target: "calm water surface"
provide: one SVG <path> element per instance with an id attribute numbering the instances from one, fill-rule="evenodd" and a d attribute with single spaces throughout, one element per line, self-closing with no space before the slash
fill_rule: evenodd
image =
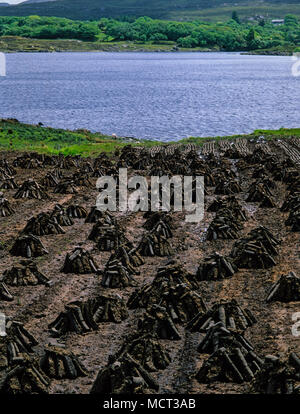
<path id="1" fill-rule="evenodd" d="M 0 77 L 0 117 L 12 117 L 28 123 L 42 123 L 48 126 L 72 129 L 84 128 L 105 133 L 142 138 L 154 138 L 166 141 L 191 136 L 209 136 L 247 133 L 259 128 L 300 127 L 299 109 L 300 103 L 300 79 L 292 76 L 292 57 L 243 56 L 229 53 L 58 53 L 46 54 L 17 53 L 7 55 L 7 77 Z"/>

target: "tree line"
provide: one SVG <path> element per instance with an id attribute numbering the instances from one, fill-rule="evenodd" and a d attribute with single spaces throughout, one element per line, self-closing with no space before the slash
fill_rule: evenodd
<path id="1" fill-rule="evenodd" d="M 284 24 L 276 26 L 269 21 L 261 20 L 257 22 L 241 23 L 237 13 L 233 12 L 231 19 L 227 22 L 213 23 L 204 22 L 197 20 L 189 22 L 166 21 L 143 17 L 136 19 L 131 18 L 119 20 L 104 18 L 97 21 L 75 21 L 64 18 L 32 16 L 24 17 L 0 17 L 0 36 L 18 36 L 39 39 L 75 39 L 94 42 L 129 41 L 140 43 L 148 43 L 161 44 L 173 41 L 177 46 L 185 48 L 216 48 L 227 51 L 233 51 L 265 49 L 283 46 L 300 46 L 300 23 L 296 15 L 285 15 Z"/>

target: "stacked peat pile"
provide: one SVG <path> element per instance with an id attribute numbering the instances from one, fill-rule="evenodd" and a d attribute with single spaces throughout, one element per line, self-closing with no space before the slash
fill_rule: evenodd
<path id="1" fill-rule="evenodd" d="M 198 286 L 193 276 L 188 273 L 179 265 L 173 262 L 168 265 L 158 269 L 158 272 L 152 283 L 144 286 L 133 293 L 129 299 L 128 306 L 131 310 L 139 307 L 143 307 L 147 309 L 151 308 L 153 304 L 164 307 L 174 322 L 185 323 L 192 319 L 197 314 L 206 312 L 207 308 L 205 303 L 201 296 L 196 292 L 191 289 Z"/>
<path id="2" fill-rule="evenodd" d="M 294 164 L 294 165 L 289 168 L 288 167 L 285 171 L 285 175 L 283 181 L 284 182 L 287 184 L 291 184 L 297 180 L 299 180 L 300 176 L 299 167 Z"/>
<path id="3" fill-rule="evenodd" d="M 264 161 L 264 165 L 268 172 L 270 172 L 275 180 L 277 181 L 281 181 L 276 178 L 275 179 L 275 175 L 279 172 L 282 171 L 284 167 L 283 168 L 282 162 L 279 161 L 277 157 L 273 154 L 274 155 L 267 156 Z"/>
<path id="4" fill-rule="evenodd" d="M 147 172 L 147 176 L 155 176 L 162 177 L 164 176 L 171 177 L 172 173 L 170 167 L 170 163 L 168 163 L 164 160 L 156 160 L 148 170 Z"/>
<path id="5" fill-rule="evenodd" d="M 54 189 L 54 193 L 61 194 L 77 194 L 78 192 L 78 190 L 73 180 L 71 179 L 66 179 L 58 183 Z"/>
<path id="6" fill-rule="evenodd" d="M 284 162 L 279 165 L 277 163 L 276 167 L 276 171 L 273 172 L 274 178 L 275 180 L 280 181 L 281 181 L 287 184 L 291 184 L 299 179 L 299 168 L 295 167 L 293 163 L 289 159 L 290 163 L 288 166 L 288 164 Z"/>
<path id="7" fill-rule="evenodd" d="M 6 337 L 0 337 L 0 362 L 1 360 L 0 369 L 9 367 L 24 361 L 27 355 L 30 355 L 34 353 L 34 348 L 38 343 L 34 336 L 27 331 L 21 322 L 8 320 L 6 324 Z"/>
<path id="8" fill-rule="evenodd" d="M 191 171 L 194 176 L 204 176 L 204 182 L 205 186 L 210 187 L 214 187 L 216 184 L 211 168 L 202 160 L 198 158 L 192 160 L 190 166 Z"/>
<path id="9" fill-rule="evenodd" d="M 43 166 L 56 166 L 57 162 L 57 157 L 53 155 L 52 156 L 48 155 L 43 155 L 43 160 L 42 158 Z"/>
<path id="10" fill-rule="evenodd" d="M 37 236 L 41 236 L 53 234 L 64 234 L 65 232 L 59 224 L 52 218 L 50 213 L 41 213 L 36 217 L 32 217 L 27 223 L 25 227 L 22 232 L 24 234 L 32 234 Z"/>
<path id="11" fill-rule="evenodd" d="M 162 236 L 166 239 L 174 237 L 171 229 L 168 223 L 167 223 L 163 220 L 161 220 L 155 224 L 152 230 L 152 233 Z"/>
<path id="12" fill-rule="evenodd" d="M 103 152 L 94 160 L 93 167 L 94 169 L 101 168 L 112 168 L 113 164 L 112 165 L 112 161 L 105 152 Z"/>
<path id="13" fill-rule="evenodd" d="M 128 311 L 125 302 L 121 299 L 119 295 L 103 294 L 102 295 L 84 302 L 76 301 L 65 305 L 65 311 L 60 314 L 49 326 L 50 332 L 55 336 L 61 336 L 68 332 L 75 332 L 81 334 L 88 332 L 92 330 L 97 330 L 99 322 L 111 322 L 120 323 L 128 317 Z"/>
<path id="14" fill-rule="evenodd" d="M 233 145 L 225 151 L 224 156 L 230 159 L 234 159 L 236 160 L 241 158 L 245 158 L 249 153 L 249 150 L 246 145 L 240 144 L 239 145 L 237 140 L 235 143 L 230 143 Z"/>
<path id="15" fill-rule="evenodd" d="M 50 381 L 48 377 L 42 372 L 37 362 L 31 358 L 27 357 L 22 361 L 21 361 L 6 371 L 1 379 L 0 384 L 0 394 L 10 394 L 14 395 L 25 394 L 48 394 L 48 386 L 50 385 Z"/>
<path id="16" fill-rule="evenodd" d="M 207 207 L 207 211 L 210 212 L 216 212 L 221 209 L 227 207 L 228 207 L 228 203 L 229 197 L 224 198 L 218 197 L 216 197 L 211 204 Z"/>
<path id="17" fill-rule="evenodd" d="M 268 394 L 300 394 L 300 386 L 295 385 L 300 382 L 300 356 L 292 352 L 287 360 L 282 360 L 276 356 L 270 355 L 266 356 L 261 371 L 256 376 L 251 385 L 251 393 Z"/>
<path id="18" fill-rule="evenodd" d="M 263 150 L 263 146 L 257 146 L 252 153 L 253 154 L 249 154 L 245 157 L 245 161 L 249 164 L 264 164 L 266 160 L 266 155 L 264 151 Z"/>
<path id="19" fill-rule="evenodd" d="M 170 288 L 169 292 L 163 292 L 164 296 L 168 296 L 160 303 L 165 303 L 167 311 L 168 311 L 174 322 L 181 323 L 186 323 L 192 319 L 197 314 L 206 312 L 207 308 L 205 301 L 202 298 L 197 292 L 191 290 L 186 284 L 182 283 Z"/>
<path id="20" fill-rule="evenodd" d="M 13 301 L 13 299 L 14 299 L 12 295 L 9 291 L 5 283 L 4 282 L 0 282 L 0 302 L 1 300 L 6 301 Z"/>
<path id="21" fill-rule="evenodd" d="M 256 166 L 255 167 L 252 176 L 252 178 L 261 178 L 267 176 L 267 171 L 265 165 L 259 164 Z"/>
<path id="22" fill-rule="evenodd" d="M 14 177 L 8 177 L 0 180 L 0 188 L 3 189 L 11 190 L 14 189 L 18 189 L 18 187 L 19 187 L 15 181 Z"/>
<path id="23" fill-rule="evenodd" d="M 56 204 L 51 214 L 51 219 L 56 223 L 61 226 L 72 226 L 74 223 L 74 221 L 71 216 L 69 216 L 64 207 L 59 204 Z"/>
<path id="24" fill-rule="evenodd" d="M 142 238 L 139 244 L 137 249 L 139 253 L 143 256 L 148 256 L 152 257 L 157 256 L 161 257 L 170 256 L 174 254 L 174 252 L 167 238 L 160 233 L 152 232 L 147 232 Z"/>
<path id="25" fill-rule="evenodd" d="M 161 211 L 156 212 L 148 211 L 143 216 L 146 220 L 143 226 L 144 228 L 148 230 L 152 230 L 158 223 L 162 221 L 166 225 L 168 226 L 170 232 L 172 233 L 172 230 L 174 226 L 173 219 L 172 215 L 169 213 Z"/>
<path id="26" fill-rule="evenodd" d="M 243 190 L 242 189 L 238 181 L 236 180 L 232 180 L 228 181 L 220 181 L 217 185 L 215 189 L 215 194 L 220 195 L 229 195 L 239 193 Z"/>
<path id="27" fill-rule="evenodd" d="M 27 163 L 29 158 L 29 154 L 24 154 L 15 158 L 13 162 L 13 167 L 15 167 L 24 168 L 26 163 Z"/>
<path id="28" fill-rule="evenodd" d="M 124 341 L 121 347 L 117 353 L 110 357 L 111 362 L 116 361 L 123 358 L 127 354 L 131 355 L 143 368 L 150 372 L 154 372 L 158 370 L 162 370 L 166 368 L 170 363 L 171 359 L 170 355 L 166 352 L 161 344 L 160 344 L 157 336 L 151 333 L 146 333 L 142 334 L 139 332 L 134 332 L 125 337 Z"/>
<path id="29" fill-rule="evenodd" d="M 59 168 L 55 168 L 55 169 L 51 171 L 51 174 L 58 180 L 62 179 L 63 177 L 63 171 Z"/>
<path id="30" fill-rule="evenodd" d="M 218 239 L 226 240 L 227 239 L 235 239 L 239 237 L 239 231 L 243 228 L 241 221 L 236 218 L 228 207 L 218 210 L 216 215 L 210 224 L 207 231 L 206 239 L 209 241 L 214 241 Z"/>
<path id="31" fill-rule="evenodd" d="M 90 161 L 85 161 L 83 165 L 81 166 L 80 171 L 83 173 L 93 173 L 94 171 L 94 169 Z"/>
<path id="32" fill-rule="evenodd" d="M 44 354 L 41 359 L 40 366 L 42 370 L 49 378 L 62 379 L 75 379 L 79 377 L 87 376 L 87 371 L 74 354 L 69 352 L 65 350 L 60 347 L 54 346 L 49 346 L 44 349 Z"/>
<path id="33" fill-rule="evenodd" d="M 35 169 L 42 168 L 43 166 L 41 161 L 37 159 L 33 158 L 30 158 L 26 160 L 23 165 L 22 168 L 27 169 Z"/>
<path id="34" fill-rule="evenodd" d="M 221 322 L 224 327 L 229 330 L 241 331 L 245 331 L 249 327 L 253 326 L 257 322 L 256 319 L 250 310 L 246 308 L 245 309 L 240 307 L 236 300 L 232 299 L 234 300 L 228 302 L 222 301 L 213 305 L 211 309 L 206 312 L 205 314 L 201 313 L 197 315 L 188 323 L 187 328 L 193 332 L 205 332 L 211 326 Z"/>
<path id="35" fill-rule="evenodd" d="M 57 163 L 58 168 L 69 170 L 70 169 L 78 166 L 77 162 L 74 157 L 68 156 L 59 155 L 59 157 Z"/>
<path id="36" fill-rule="evenodd" d="M 106 173 L 106 169 L 104 168 L 99 167 L 95 169 L 92 174 L 92 177 L 96 177 L 97 178 L 107 175 Z"/>
<path id="37" fill-rule="evenodd" d="M 285 162 L 286 161 L 278 162 L 279 161 L 275 159 L 273 160 L 269 160 L 268 164 L 267 162 L 267 167 L 270 172 L 271 172 L 273 177 L 275 181 L 279 181 L 283 182 L 285 179 L 287 172 L 288 167 Z"/>
<path id="38" fill-rule="evenodd" d="M 14 176 L 12 175 L 16 174 L 16 170 L 10 165 L 6 159 L 2 159 L 4 160 L 0 160 L 0 171 L 2 171 L 9 176 Z"/>
<path id="39" fill-rule="evenodd" d="M 295 210 L 295 211 L 300 209 L 300 192 L 290 192 L 286 198 L 281 208 L 281 211 L 285 212 L 289 212 L 293 210 Z"/>
<path id="40" fill-rule="evenodd" d="M 101 251 L 110 251 L 118 249 L 122 244 L 127 243 L 127 240 L 122 229 L 117 225 L 102 225 L 101 220 L 95 224 L 90 235 L 89 234 L 89 239 L 95 240 L 97 243 L 97 248 Z"/>
<path id="41" fill-rule="evenodd" d="M 280 279 L 272 286 L 266 300 L 267 302 L 278 301 L 283 302 L 300 301 L 300 278 L 296 276 L 295 272 L 291 272 L 286 275 L 281 275 Z"/>
<path id="42" fill-rule="evenodd" d="M 98 220 L 94 225 L 88 237 L 88 240 L 93 240 L 91 241 L 97 242 L 101 239 L 105 240 L 107 235 L 113 234 L 115 233 L 116 235 L 117 240 L 118 238 L 117 236 L 122 239 L 123 235 L 124 236 L 119 227 L 116 223 L 112 225 L 109 224 L 105 222 L 105 215 L 103 218 Z M 116 248 L 114 247 L 107 249 L 110 250 Z M 118 245 L 120 243 L 120 239 L 116 244 Z"/>
<path id="43" fill-rule="evenodd" d="M 78 172 L 74 173 L 72 179 L 75 185 L 75 186 L 82 187 L 93 187 L 94 185 L 90 178 L 88 173 L 84 173 L 80 171 L 76 171 Z"/>
<path id="44" fill-rule="evenodd" d="M 138 170 L 140 174 L 141 175 L 145 174 L 145 170 L 146 172 L 149 168 L 152 162 L 153 161 L 149 158 L 149 154 L 145 152 L 142 152 L 138 158 L 133 164 L 132 166 L 134 170 Z M 118 165 L 119 167 L 119 162 Z"/>
<path id="45" fill-rule="evenodd" d="M 291 231 L 295 232 L 299 232 L 300 230 L 300 191 L 291 191 L 284 202 L 281 208 L 281 211 L 288 212 L 289 212 L 289 216 L 285 222 L 286 226 L 291 226 Z"/>
<path id="46" fill-rule="evenodd" d="M 123 163 L 127 166 L 132 166 L 137 163 L 140 158 L 141 154 L 142 151 L 143 153 L 143 149 L 136 148 L 132 147 L 133 146 L 129 144 L 129 145 L 124 146 L 121 151 L 119 158 L 119 162 Z M 144 155 L 148 156 L 148 154 L 144 152 Z M 140 168 L 135 168 L 138 169 Z"/>
<path id="47" fill-rule="evenodd" d="M 245 210 L 243 208 L 239 200 L 234 196 L 230 196 L 223 198 L 217 197 L 210 205 L 207 209 L 208 212 L 217 212 L 226 208 L 230 210 L 233 218 L 238 221 L 240 222 L 247 221 L 247 214 Z"/>
<path id="48" fill-rule="evenodd" d="M 148 334 L 155 335 L 161 339 L 176 340 L 180 340 L 181 337 L 175 324 L 170 315 L 165 307 L 154 304 L 146 309 L 147 310 L 139 320 L 138 323 L 138 328 L 141 335 Z"/>
<path id="49" fill-rule="evenodd" d="M 48 172 L 44 178 L 42 179 L 41 184 L 45 187 L 51 187 L 49 188 L 56 187 L 58 184 L 58 179 L 53 173 L 49 172 Z"/>
<path id="50" fill-rule="evenodd" d="M 62 266 L 61 272 L 68 274 L 69 273 L 81 274 L 98 273 L 98 267 L 94 261 L 94 260 L 90 253 L 78 245 L 71 253 L 67 253 L 63 267 Z"/>
<path id="51" fill-rule="evenodd" d="M 253 347 L 248 340 L 246 340 L 242 334 L 230 328 L 230 329 L 225 328 L 222 322 L 218 322 L 207 329 L 206 333 L 201 340 L 197 349 L 199 353 L 204 353 L 211 354 L 217 351 L 221 348 L 239 348 L 244 351 L 253 352 L 254 348 Z"/>
<path id="52" fill-rule="evenodd" d="M 38 183 L 32 179 L 30 179 L 25 181 L 19 189 L 14 196 L 15 199 L 20 199 L 24 198 L 33 199 L 40 199 L 38 200 L 48 199 L 49 197 L 48 195 Z"/>
<path id="53" fill-rule="evenodd" d="M 126 355 L 116 361 L 109 362 L 107 366 L 100 370 L 90 392 L 92 394 L 141 394 L 145 393 L 148 394 L 158 392 L 159 386 L 155 379 L 136 360 L 127 353 Z"/>
<path id="54" fill-rule="evenodd" d="M 277 247 L 280 242 L 268 229 L 262 226 L 260 226 L 253 230 L 244 238 L 237 241 L 233 247 L 230 256 L 233 257 L 235 265 L 239 268 L 265 269 L 276 265 L 274 256 L 278 255 Z"/>
<path id="55" fill-rule="evenodd" d="M 7 199 L 5 199 L 3 194 L 4 193 L 0 192 L 0 217 L 6 217 L 10 216 L 15 213 L 15 212 L 10 203 Z"/>
<path id="56" fill-rule="evenodd" d="M 0 167 L 0 180 L 4 180 L 10 177 L 10 176 L 6 171 L 6 170 Z"/>
<path id="57" fill-rule="evenodd" d="M 120 262 L 116 259 L 108 261 L 105 267 L 102 278 L 101 285 L 104 287 L 115 288 L 119 288 L 131 286 L 137 286 L 137 283 L 133 277 L 128 269 Z"/>
<path id="58" fill-rule="evenodd" d="M 142 288 L 135 290 L 130 297 L 128 301 L 128 307 L 131 309 L 136 309 L 140 307 L 146 308 L 154 304 L 161 303 L 164 291 L 169 290 L 173 287 L 182 284 L 186 285 L 191 290 L 199 287 L 195 279 L 195 276 L 189 273 L 178 263 L 171 261 L 164 266 L 158 268 L 157 273 L 152 283 L 145 284 Z"/>
<path id="59" fill-rule="evenodd" d="M 41 241 L 38 237 L 31 234 L 27 235 L 23 235 L 17 238 L 12 247 L 10 251 L 11 255 L 15 256 L 19 256 L 29 258 L 42 256 L 49 253 L 48 252 Z"/>
<path id="60" fill-rule="evenodd" d="M 118 260 L 124 266 L 133 274 L 139 274 L 139 272 L 136 268 L 144 264 L 144 260 L 135 247 L 129 242 L 125 243 L 127 244 L 123 244 L 117 249 L 115 251 L 111 256 L 110 260 Z"/>
<path id="61" fill-rule="evenodd" d="M 223 256 L 216 251 L 214 254 L 204 259 L 203 261 L 199 266 L 196 274 L 197 280 L 202 281 L 206 280 L 211 281 L 222 280 L 226 278 L 232 277 L 234 273 L 239 269 L 233 264 L 232 258 Z"/>
<path id="62" fill-rule="evenodd" d="M 102 223 L 105 224 L 111 225 L 114 224 L 114 220 L 112 215 L 110 212 L 106 211 L 104 212 L 100 210 L 99 211 L 95 205 L 94 207 L 92 207 L 86 218 L 85 223 L 95 223 L 99 221 L 97 220 L 102 220 Z"/>
<path id="63" fill-rule="evenodd" d="M 300 230 L 300 208 L 296 209 L 298 210 L 295 209 L 291 211 L 289 216 L 285 223 L 287 226 L 291 226 L 291 231 L 294 232 L 299 232 Z"/>
<path id="64" fill-rule="evenodd" d="M 66 212 L 68 216 L 72 218 L 79 219 L 86 218 L 87 216 L 87 212 L 85 208 L 77 204 L 73 205 L 68 206 Z"/>
<path id="65" fill-rule="evenodd" d="M 234 299 L 230 302 L 222 302 L 214 305 L 205 315 L 201 315 L 196 317 L 186 326 L 193 331 L 198 331 L 206 333 L 198 347 L 198 352 L 211 354 L 209 358 L 205 360 L 200 369 L 196 375 L 196 379 L 201 383 L 210 383 L 216 381 L 241 383 L 247 381 L 251 381 L 263 365 L 263 360 L 255 353 L 252 345 L 243 335 L 245 330 L 256 322 L 256 319 L 248 309 L 242 309 Z"/>
<path id="66" fill-rule="evenodd" d="M 292 182 L 287 188 L 288 191 L 296 193 L 297 191 L 299 194 L 300 190 L 300 177 L 298 177 L 298 179 Z"/>
<path id="67" fill-rule="evenodd" d="M 215 164 L 212 172 L 215 184 L 222 193 L 222 194 L 226 194 L 221 190 L 221 185 L 229 185 L 229 189 L 228 187 L 229 192 L 227 195 L 231 193 L 230 189 L 229 180 L 232 180 L 234 182 L 236 181 L 237 177 L 236 173 L 230 168 L 229 169 L 226 163 L 226 160 L 221 160 L 223 161 L 218 164 L 221 164 L 217 168 Z M 233 184 L 233 189 L 237 187 Z M 217 191 L 216 195 L 217 193 L 218 195 L 218 189 Z"/>
<path id="68" fill-rule="evenodd" d="M 258 185 L 260 183 L 265 187 L 268 192 L 271 192 L 271 189 L 276 189 L 277 187 L 277 186 L 276 182 L 267 175 L 265 175 L 261 177 L 257 180 Z"/>
<path id="69" fill-rule="evenodd" d="M 102 277 L 102 281 L 101 283 L 103 287 L 112 287 L 110 288 L 133 286 L 137 286 L 136 282 L 132 275 L 135 274 L 139 274 L 139 272 L 136 268 L 144 263 L 143 259 L 135 248 L 128 241 L 127 243 L 121 244 L 110 257 L 105 267 Z"/>
<path id="70" fill-rule="evenodd" d="M 239 159 L 238 162 L 237 161 L 235 165 L 236 167 L 239 171 L 245 171 L 249 169 L 249 167 L 247 163 L 244 159 Z"/>
<path id="71" fill-rule="evenodd" d="M 23 260 L 18 264 L 14 265 L 11 269 L 7 269 L 3 274 L 2 281 L 6 283 L 7 285 L 12 286 L 22 286 L 43 284 L 49 286 L 51 285 L 51 281 L 42 273 L 38 269 L 36 263 L 30 260 Z"/>
<path id="72" fill-rule="evenodd" d="M 252 351 L 242 351 L 238 345 L 232 349 L 221 347 L 216 351 L 205 361 L 196 375 L 196 379 L 201 383 L 224 382 L 228 382 L 241 383 L 251 381 L 260 370 L 262 365 L 260 358 Z"/>
<path id="73" fill-rule="evenodd" d="M 262 182 L 254 182 L 250 187 L 248 191 L 248 196 L 246 200 L 248 202 L 260 202 L 260 203 L 259 207 L 264 208 L 272 208 L 276 207 L 276 206 L 273 195 L 269 187 L 266 183 Z"/>

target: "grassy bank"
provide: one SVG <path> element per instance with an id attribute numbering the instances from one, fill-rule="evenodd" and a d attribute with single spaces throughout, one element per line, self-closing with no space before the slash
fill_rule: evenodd
<path id="1" fill-rule="evenodd" d="M 242 54 L 249 55 L 259 55 L 278 56 L 291 56 L 298 51 L 296 47 L 291 45 L 289 46 L 281 46 L 267 49 L 255 50 L 247 52 L 242 52 Z"/>
<path id="2" fill-rule="evenodd" d="M 143 44 L 129 41 L 109 42 L 84 42 L 79 40 L 53 39 L 34 39 L 24 38 L 17 36 L 4 36 L 0 38 L 0 52 L 8 53 L 25 52 L 37 53 L 42 52 L 46 53 L 50 52 L 216 52 L 221 50 L 217 47 L 212 48 L 204 47 L 187 48 L 179 47 L 176 43 L 171 41 L 158 44 L 152 43 L 145 43 Z M 245 52 L 241 54 L 260 55 L 291 56 L 296 51 L 294 46 L 286 46 Z"/>
<path id="3" fill-rule="evenodd" d="M 184 51 L 210 51 L 214 49 L 206 48 L 195 48 L 191 49 L 187 48 L 177 48 L 175 42 L 166 42 L 163 44 L 152 44 L 154 43 L 142 44 L 128 41 L 110 42 L 85 42 L 78 40 L 54 39 L 32 39 L 15 36 L 4 36 L 0 38 L 0 51 L 5 53 L 16 52 L 170 52 L 175 50 Z"/>
<path id="4" fill-rule="evenodd" d="M 130 143 L 135 143 L 142 146 L 142 141 L 138 141 L 131 138 L 117 138 L 99 133 L 93 133 L 87 130 L 80 130 L 74 131 L 44 127 L 40 125 L 32 125 L 21 123 L 16 120 L 0 120 L 0 150 L 25 151 L 36 151 L 42 153 L 72 155 L 95 156 L 104 151 L 109 153 Z M 147 141 L 144 145 L 154 145 L 151 141 Z"/>
<path id="5" fill-rule="evenodd" d="M 174 142 L 163 143 L 155 140 L 139 140 L 131 138 L 116 138 L 98 133 L 93 133 L 87 130 L 80 130 L 74 131 L 44 127 L 41 125 L 32 125 L 21 123 L 15 120 L 0 120 L 0 150 L 23 151 L 36 151 L 41 153 L 88 156 L 95 157 L 104 151 L 110 153 L 129 144 L 136 146 L 144 146 L 149 147 L 157 145 L 168 145 L 176 143 Z M 300 128 L 298 129 L 262 130 L 257 130 L 250 134 L 246 135 L 240 135 L 216 137 L 192 137 L 180 140 L 176 144 L 184 144 L 193 143 L 200 146 L 209 140 L 213 140 L 217 141 L 227 139 L 233 140 L 239 138 L 256 139 L 263 135 L 267 139 L 272 139 L 282 137 L 286 138 L 295 137 L 300 138 Z"/>

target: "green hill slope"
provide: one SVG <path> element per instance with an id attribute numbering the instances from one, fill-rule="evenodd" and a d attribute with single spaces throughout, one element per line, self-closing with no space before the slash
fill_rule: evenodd
<path id="1" fill-rule="evenodd" d="M 200 18 L 206 20 L 221 20 L 226 19 L 230 16 L 233 9 L 237 10 L 242 18 L 262 14 L 270 18 L 278 18 L 283 16 L 288 13 L 293 13 L 300 16 L 300 7 L 299 0 L 289 0 L 285 2 L 281 0 L 256 1 L 248 0 L 229 0 L 226 4 L 223 0 L 110 0 L 60 0 L 40 3 L 24 3 L 20 5 L 1 8 L 0 13 L 4 16 L 17 16 L 36 15 L 66 17 L 72 19 L 89 20 L 104 17 L 109 17 L 132 16 L 137 17 L 146 15 L 154 18 L 184 20 L 190 20 L 196 18 Z"/>

